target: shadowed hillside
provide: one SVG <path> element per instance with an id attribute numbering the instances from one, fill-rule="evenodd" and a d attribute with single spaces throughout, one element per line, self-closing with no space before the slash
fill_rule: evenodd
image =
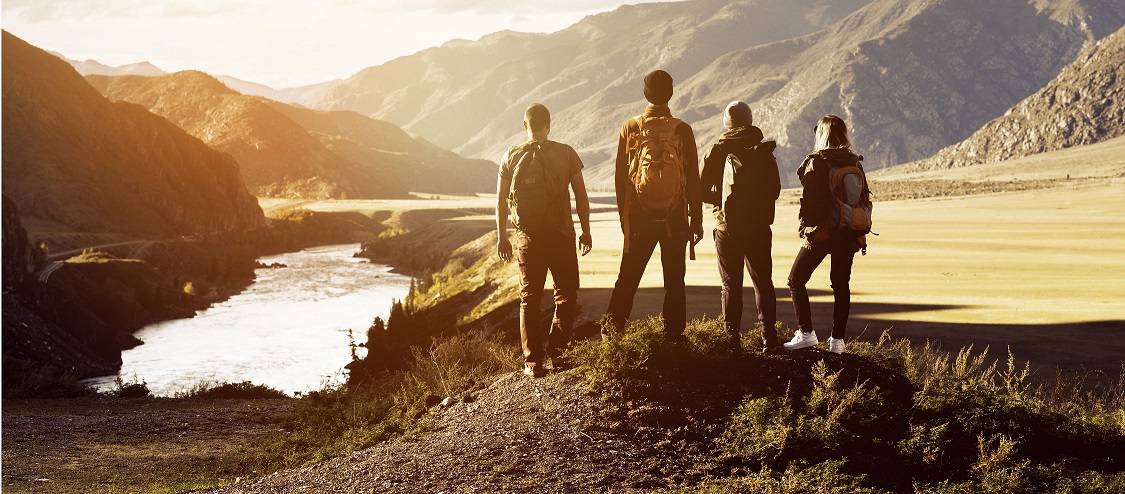
<path id="1" fill-rule="evenodd" d="M 1045 87 L 1022 101 L 1003 116 L 989 122 L 963 142 L 943 149 L 934 156 L 906 166 L 909 170 L 940 169 L 995 162 L 1048 151 L 1105 141 L 1125 134 L 1125 27 L 1088 48 L 1055 79 Z"/>
<path id="2" fill-rule="evenodd" d="M 229 152 L 238 159 L 248 186 L 258 195 L 310 198 L 376 198 L 407 197 L 409 191 L 456 193 L 487 191 L 494 183 L 495 165 L 487 161 L 466 159 L 411 137 L 395 125 L 343 111 L 322 112 L 295 107 L 258 97 L 240 94 L 209 75 L 195 71 L 187 71 L 159 77 L 125 76 L 121 77 L 89 76 L 88 80 L 108 98 L 140 104 L 165 117 L 218 150 Z"/>
<path id="3" fill-rule="evenodd" d="M 3 40 L 3 191 L 17 203 L 23 215 L 60 223 L 81 231 L 160 236 L 257 228 L 264 223 L 264 217 L 254 198 L 248 194 L 238 171 L 238 164 L 230 155 L 213 150 L 169 122 L 134 104 L 109 102 L 66 63 L 4 31 Z"/>
<path id="4" fill-rule="evenodd" d="M 880 167 L 921 158 L 963 138 L 1048 82 L 1089 43 L 1120 28 L 1125 19 L 1125 5 L 1107 0 L 942 0 L 938 1 L 856 0 L 824 6 L 823 2 L 767 0 L 731 2 L 699 1 L 636 5 L 589 17 L 567 29 L 551 34 L 499 32 L 475 41 L 455 41 L 362 71 L 348 79 L 293 90 L 308 107 L 349 109 L 388 120 L 463 154 L 493 159 L 520 136 L 520 111 L 533 100 L 546 104 L 554 112 L 553 137 L 574 145 L 591 167 L 589 182 L 605 185 L 610 170 L 603 166 L 611 157 L 620 123 L 644 109 L 640 79 L 653 68 L 667 69 L 677 81 L 672 110 L 694 125 L 701 146 L 713 141 L 721 129 L 720 111 L 732 98 L 749 101 L 766 135 L 778 139 L 780 167 L 793 168 L 812 142 L 809 130 L 817 117 L 832 111 L 847 118 L 870 167 Z"/>

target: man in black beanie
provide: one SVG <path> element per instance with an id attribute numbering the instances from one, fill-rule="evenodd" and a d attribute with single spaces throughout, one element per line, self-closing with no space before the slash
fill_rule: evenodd
<path id="1" fill-rule="evenodd" d="M 682 339 L 686 323 L 685 253 L 689 239 L 694 246 L 702 237 L 701 193 L 698 170 L 698 155 L 693 130 L 687 123 L 672 117 L 668 104 L 673 92 L 673 80 L 667 72 L 656 69 L 644 78 L 644 96 L 650 103 L 643 114 L 626 122 L 621 130 L 616 158 L 615 185 L 620 222 L 625 239 L 619 274 L 611 296 L 607 314 L 612 325 L 611 331 L 620 333 L 630 315 L 637 288 L 656 245 L 660 245 L 665 291 L 663 315 L 666 334 L 673 340 Z"/>

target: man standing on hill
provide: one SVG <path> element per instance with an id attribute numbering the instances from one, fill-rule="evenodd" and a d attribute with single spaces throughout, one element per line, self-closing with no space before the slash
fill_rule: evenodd
<path id="1" fill-rule="evenodd" d="M 723 121 L 726 130 L 719 139 L 705 154 L 701 176 L 704 202 L 712 204 L 716 225 L 713 232 L 722 287 L 722 311 L 724 325 L 731 335 L 735 351 L 741 350 L 741 323 L 743 308 L 743 264 L 748 269 L 754 289 L 759 320 L 762 324 L 764 351 L 782 351 L 775 332 L 776 312 L 776 298 L 772 275 L 772 225 L 775 215 L 775 202 L 780 192 L 780 176 L 773 153 L 776 144 L 773 140 L 764 142 L 762 130 L 752 124 L 752 111 L 746 103 L 734 100 L 725 109 Z"/>
<path id="2" fill-rule="evenodd" d="M 590 233 L 590 207 L 582 173 L 583 164 L 573 147 L 546 139 L 550 131 L 550 113 L 544 105 L 536 103 L 526 109 L 523 124 L 528 136 L 528 142 L 510 148 L 502 159 L 498 177 L 496 218 L 498 234 L 497 256 L 506 263 L 512 259 L 513 249 L 506 232 L 509 215 L 517 233 L 516 255 L 520 272 L 520 332 L 525 364 L 523 373 L 534 379 L 546 375 L 545 360 L 548 355 L 557 369 L 560 364 L 559 359 L 570 341 L 576 314 L 579 275 L 575 241 L 576 233 L 571 216 L 569 188 L 573 190 L 582 231 L 577 240 L 577 248 L 585 255 L 593 248 Z M 554 281 L 554 318 L 549 332 L 544 329 L 540 317 L 540 304 L 548 270 Z"/>
<path id="3" fill-rule="evenodd" d="M 619 275 L 612 293 L 607 312 L 613 331 L 620 333 L 630 315 L 637 288 L 656 245 L 660 245 L 665 291 L 663 315 L 666 334 L 673 340 L 682 339 L 686 324 L 685 253 L 689 236 L 693 247 L 702 237 L 701 197 L 696 143 L 691 125 L 672 117 L 668 104 L 673 92 L 673 82 L 670 74 L 657 69 L 644 77 L 644 95 L 650 104 L 643 114 L 626 122 L 621 129 L 616 159 L 615 184 L 620 223 L 625 239 Z"/>

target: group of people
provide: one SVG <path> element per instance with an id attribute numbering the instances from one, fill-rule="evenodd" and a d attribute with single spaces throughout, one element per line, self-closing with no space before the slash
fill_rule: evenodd
<path id="1" fill-rule="evenodd" d="M 776 299 L 772 276 L 772 225 L 781 184 L 772 141 L 765 141 L 748 105 L 738 100 L 727 105 L 723 117 L 724 133 L 706 152 L 700 165 L 692 126 L 672 116 L 668 104 L 674 91 L 671 75 L 657 69 L 644 78 L 643 94 L 649 103 L 643 114 L 625 122 L 620 132 L 615 167 L 615 185 L 619 220 L 624 239 L 620 270 L 606 311 L 609 335 L 624 330 L 640 280 L 656 246 L 660 246 L 664 284 L 663 323 L 668 338 L 682 341 L 686 323 L 686 256 L 703 237 L 703 203 L 710 203 L 715 222 L 714 239 L 722 288 L 722 321 L 736 349 L 741 349 L 743 263 L 750 274 L 763 335 L 762 352 L 774 353 L 811 347 L 820 343 L 813 328 L 806 284 L 826 256 L 831 256 L 831 280 L 834 297 L 832 334 L 828 341 L 828 351 L 843 353 L 845 330 L 850 307 L 850 274 L 854 256 L 865 244 L 862 229 L 840 227 L 865 217 L 869 231 L 870 203 L 836 207 L 843 181 L 858 179 L 862 194 L 869 194 L 858 155 L 853 152 L 844 120 L 828 114 L 815 125 L 815 149 L 796 170 L 803 187 L 799 217 L 803 244 L 794 261 L 788 280 L 798 325 L 791 341 L 780 345 L 776 333 Z M 502 159 L 497 186 L 497 255 L 506 263 L 516 256 L 520 273 L 520 328 L 526 376 L 545 376 L 548 357 L 556 365 L 570 341 L 575 318 L 579 284 L 578 251 L 584 256 L 591 250 L 590 205 L 582 174 L 583 164 L 573 147 L 547 139 L 551 129 L 550 111 L 540 103 L 527 107 L 523 124 L 529 141 L 510 148 Z M 539 309 L 548 270 L 554 281 L 554 318 L 548 328 L 541 322 Z M 576 232 L 571 215 L 572 190 L 582 234 Z M 507 231 L 509 218 L 517 231 L 514 250 Z"/>

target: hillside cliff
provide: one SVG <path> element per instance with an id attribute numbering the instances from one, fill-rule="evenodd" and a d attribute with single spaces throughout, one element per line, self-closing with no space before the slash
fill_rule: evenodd
<path id="1" fill-rule="evenodd" d="M 3 290 L 18 287 L 34 271 L 35 265 L 32 246 L 29 242 L 26 230 L 22 226 L 19 215 L 18 206 L 5 194 L 3 198 L 2 245 L 3 253 L 2 262 Z"/>
<path id="2" fill-rule="evenodd" d="M 213 150 L 164 119 L 135 104 L 108 102 L 65 62 L 4 31 L 3 36 L 3 191 L 17 203 L 23 216 L 53 221 L 80 231 L 124 233 L 141 236 L 164 236 L 256 228 L 264 225 L 264 217 L 254 197 L 250 196 L 239 174 L 237 162 L 230 155 Z"/>
<path id="3" fill-rule="evenodd" d="M 408 197 L 408 192 L 451 193 L 485 192 L 494 184 L 495 164 L 482 160 L 470 160 L 415 139 L 393 124 L 346 111 L 316 111 L 238 93 L 213 77 L 198 71 L 186 71 L 159 77 L 125 76 L 121 77 L 89 76 L 88 80 L 109 99 L 137 103 L 170 120 L 216 149 L 228 152 L 238 159 L 244 179 L 255 194 L 316 199 L 339 198 L 385 198 Z"/>
<path id="4" fill-rule="evenodd" d="M 1108 140 L 1125 134 L 1125 27 L 1083 51 L 1081 55 L 1046 86 L 1017 104 L 1002 116 L 987 123 L 966 140 L 943 149 L 933 156 L 905 166 L 905 168 L 921 170 L 950 168 L 1002 161 L 1038 153 Z"/>

